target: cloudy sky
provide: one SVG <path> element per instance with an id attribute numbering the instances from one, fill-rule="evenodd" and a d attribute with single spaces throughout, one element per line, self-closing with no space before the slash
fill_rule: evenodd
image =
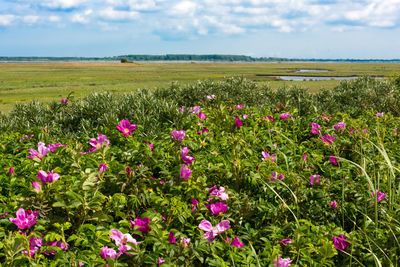
<path id="1" fill-rule="evenodd" d="M 7 0 L 0 0 L 0 56 L 111 56 L 125 54 L 164 54 L 171 53 L 214 54 L 243 54 L 253 56 L 304 58 L 400 58 L 400 0 L 195 0 Z"/>

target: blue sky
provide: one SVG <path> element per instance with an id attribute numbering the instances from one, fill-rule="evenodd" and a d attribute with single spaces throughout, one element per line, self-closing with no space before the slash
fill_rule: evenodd
<path id="1" fill-rule="evenodd" d="M 354 1 L 340 0 L 104 0 L 0 0 L 0 56 L 110 56 L 126 54 L 165 54 L 169 53 L 208 54 L 212 53 L 225 54 L 243 54 L 253 56 L 304 58 L 381 58 L 385 59 L 400 58 L 400 0 L 358 0 Z"/>

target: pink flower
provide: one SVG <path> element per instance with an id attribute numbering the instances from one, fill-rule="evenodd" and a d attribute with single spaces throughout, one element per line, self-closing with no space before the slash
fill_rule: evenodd
<path id="1" fill-rule="evenodd" d="M 154 146 L 154 145 L 148 142 L 145 143 L 150 147 L 151 152 L 152 150 L 153 152 Z"/>
<path id="2" fill-rule="evenodd" d="M 66 98 L 62 98 L 61 101 L 62 104 L 64 104 L 68 102 L 68 99 Z"/>
<path id="3" fill-rule="evenodd" d="M 267 119 L 272 122 L 275 120 L 274 117 L 270 116 L 267 116 Z"/>
<path id="4" fill-rule="evenodd" d="M 191 108 L 190 111 L 190 112 L 194 114 L 198 113 L 203 109 L 199 106 L 195 106 Z"/>
<path id="5" fill-rule="evenodd" d="M 291 117 L 291 114 L 287 113 L 282 113 L 280 116 L 282 120 L 286 120 Z"/>
<path id="6" fill-rule="evenodd" d="M 209 242 L 213 242 L 214 239 L 220 234 L 229 229 L 230 229 L 230 223 L 228 220 L 224 220 L 222 221 L 214 227 L 212 225 L 209 221 L 205 220 L 201 220 L 203 221 L 198 225 L 199 229 L 204 231 L 207 233 L 204 233 L 204 238 L 209 240 Z"/>
<path id="7" fill-rule="evenodd" d="M 160 257 L 158 260 L 158 267 L 163 263 L 165 262 L 164 258 Z"/>
<path id="8" fill-rule="evenodd" d="M 324 135 L 324 136 L 319 138 L 319 140 L 323 141 L 326 145 L 332 145 L 333 142 L 336 138 L 334 136 Z"/>
<path id="9" fill-rule="evenodd" d="M 26 210 L 26 211 L 22 208 L 21 208 L 17 210 L 16 214 L 16 218 L 9 218 L 10 221 L 15 224 L 18 228 L 22 230 L 31 228 L 38 220 L 35 220 L 38 215 L 38 211 L 33 212 L 29 210 Z"/>
<path id="10" fill-rule="evenodd" d="M 207 116 L 203 113 L 200 113 L 196 114 L 201 120 L 204 120 Z"/>
<path id="11" fill-rule="evenodd" d="M 149 224 L 151 220 L 147 217 L 143 218 L 143 220 L 139 218 L 136 218 L 135 221 L 130 221 L 132 228 L 134 229 L 135 226 L 139 226 L 138 227 L 136 230 L 140 231 L 142 234 L 146 234 L 147 233 L 151 230 L 148 224 Z"/>
<path id="12" fill-rule="evenodd" d="M 274 260 L 273 263 L 275 266 L 276 267 L 287 267 L 291 265 L 292 260 L 289 258 L 283 258 L 279 257 L 278 260 Z"/>
<path id="13" fill-rule="evenodd" d="M 208 95 L 207 98 L 208 100 L 212 100 L 215 99 L 215 95 Z"/>
<path id="14" fill-rule="evenodd" d="M 169 235 L 168 241 L 169 239 L 170 244 L 172 244 L 176 242 L 176 239 L 174 233 L 171 231 Z"/>
<path id="15" fill-rule="evenodd" d="M 183 130 L 178 131 L 174 130 L 172 133 L 172 137 L 176 140 L 183 140 L 185 137 L 185 131 Z"/>
<path id="16" fill-rule="evenodd" d="M 336 209 L 337 205 L 337 202 L 335 201 L 331 201 L 330 206 L 332 209 Z"/>
<path id="17" fill-rule="evenodd" d="M 107 247 L 109 246 L 104 246 L 106 247 L 102 247 L 101 254 L 101 256 L 105 259 L 110 258 L 115 259 L 117 254 L 115 250 L 110 248 Z"/>
<path id="18" fill-rule="evenodd" d="M 312 126 L 311 130 L 312 134 L 317 135 L 321 132 L 318 130 L 320 127 L 320 125 L 316 123 L 311 123 L 311 128 Z"/>
<path id="19" fill-rule="evenodd" d="M 197 132 L 199 135 L 203 133 L 207 133 L 210 131 L 206 128 L 202 128 L 204 129 L 200 129 L 202 130 Z"/>
<path id="20" fill-rule="evenodd" d="M 193 162 L 194 158 L 194 157 L 187 156 L 188 152 L 189 154 L 189 149 L 187 147 L 183 147 L 181 150 L 181 157 L 182 159 L 185 163 L 185 165 L 189 165 Z"/>
<path id="21" fill-rule="evenodd" d="M 266 160 L 270 158 L 272 163 L 274 163 L 276 160 L 276 155 L 275 153 L 271 155 L 268 152 L 264 151 L 262 153 L 263 159 L 262 157 L 262 161 Z"/>
<path id="22" fill-rule="evenodd" d="M 37 177 L 43 184 L 50 183 L 51 183 L 59 179 L 60 177 L 61 176 L 57 173 L 53 173 L 53 169 L 51 172 L 47 174 L 45 171 L 41 170 L 36 173 L 38 173 L 38 177 Z"/>
<path id="23" fill-rule="evenodd" d="M 378 118 L 380 117 L 384 117 L 384 113 L 376 113 L 375 117 Z"/>
<path id="24" fill-rule="evenodd" d="M 113 240 L 114 240 L 116 245 L 119 249 L 119 251 L 118 256 L 119 256 L 125 253 L 126 254 L 128 254 L 124 252 L 131 250 L 132 249 L 128 244 L 128 243 L 132 243 L 136 245 L 140 244 L 140 242 L 138 242 L 129 234 L 122 234 L 122 232 L 117 229 L 111 229 L 110 231 L 112 234 L 108 236 Z"/>
<path id="25" fill-rule="evenodd" d="M 187 239 L 183 237 L 181 237 L 181 244 L 185 247 L 187 247 L 189 245 L 190 241 L 190 239 Z"/>
<path id="26" fill-rule="evenodd" d="M 101 149 L 104 146 L 109 146 L 110 142 L 109 138 L 108 140 L 106 136 L 107 135 L 99 134 L 97 138 L 98 139 L 92 138 L 89 141 L 89 142 L 92 147 L 89 151 L 89 152 L 93 152 L 93 151 Z"/>
<path id="27" fill-rule="evenodd" d="M 243 116 L 244 121 L 245 120 L 250 117 L 248 116 L 250 115 L 245 114 Z"/>
<path id="28" fill-rule="evenodd" d="M 40 142 L 38 144 L 38 151 L 34 150 L 35 149 L 30 149 L 29 152 L 31 155 L 27 157 L 33 159 L 37 157 L 38 158 L 41 160 L 42 160 L 43 156 L 47 155 L 50 151 L 50 149 L 46 147 L 44 143 Z"/>
<path id="29" fill-rule="evenodd" d="M 33 189 L 34 188 L 37 192 L 37 193 L 41 192 L 41 184 L 39 182 L 36 181 L 32 182 Z"/>
<path id="30" fill-rule="evenodd" d="M 56 241 L 50 241 L 46 243 L 46 246 L 53 246 L 61 248 L 63 250 L 67 250 L 69 246 L 68 244 L 63 242 L 64 241 L 60 241 L 54 240 Z M 57 254 L 57 250 L 48 250 L 44 252 L 43 253 L 43 254 L 48 255 L 55 255 L 56 252 Z"/>
<path id="31" fill-rule="evenodd" d="M 235 119 L 235 124 L 237 128 L 239 128 L 243 126 L 243 122 L 241 121 L 239 116 L 236 116 Z"/>
<path id="32" fill-rule="evenodd" d="M 52 144 L 52 143 L 47 146 L 48 150 L 49 148 L 51 152 L 55 152 L 56 149 L 61 146 L 64 147 L 69 147 L 66 145 L 64 145 L 59 142 L 56 144 Z"/>
<path id="33" fill-rule="evenodd" d="M 179 111 L 179 112 L 183 113 L 184 112 L 184 108 L 186 107 L 183 106 L 178 109 Z"/>
<path id="34" fill-rule="evenodd" d="M 13 167 L 10 167 L 8 171 L 8 174 L 12 176 L 13 174 L 14 176 L 14 172 L 15 172 Z"/>
<path id="35" fill-rule="evenodd" d="M 183 178 L 184 181 L 187 181 L 191 175 L 192 173 L 193 172 L 189 169 L 183 166 L 184 167 L 181 167 L 180 177 Z"/>
<path id="36" fill-rule="evenodd" d="M 340 122 L 335 125 L 333 125 L 333 127 L 335 130 L 344 129 L 345 129 L 346 125 L 345 122 Z"/>
<path id="37" fill-rule="evenodd" d="M 115 126 L 117 129 L 122 132 L 124 137 L 127 135 L 131 135 L 132 133 L 137 127 L 135 124 L 129 124 L 131 123 L 127 120 L 121 120 L 120 124 Z"/>
<path id="38" fill-rule="evenodd" d="M 100 173 L 104 173 L 107 169 L 107 166 L 104 164 L 100 164 L 98 168 L 98 170 Z"/>
<path id="39" fill-rule="evenodd" d="M 311 185 L 314 185 L 314 183 L 319 182 L 320 182 L 320 178 L 319 180 L 320 175 L 311 175 L 310 182 Z"/>
<path id="40" fill-rule="evenodd" d="M 280 246 L 283 247 L 287 246 L 287 244 L 292 243 L 292 241 L 289 237 L 288 239 L 282 239 L 280 242 Z"/>
<path id="41" fill-rule="evenodd" d="M 347 249 L 350 245 L 350 243 L 344 240 L 348 238 L 347 237 L 342 235 L 337 236 L 339 237 L 335 237 L 334 235 L 333 239 L 334 245 L 337 250 L 339 250 L 343 251 Z"/>
<path id="42" fill-rule="evenodd" d="M 223 200 L 228 200 L 229 198 L 228 194 L 227 194 L 225 189 L 224 187 L 220 187 L 219 190 L 218 190 L 216 185 L 213 186 L 215 187 L 209 188 L 209 194 L 212 196 L 216 196 L 222 199 Z"/>
<path id="43" fill-rule="evenodd" d="M 25 255 L 29 255 L 30 253 L 31 258 L 34 258 L 35 253 L 40 250 L 40 249 L 43 245 L 42 240 L 42 238 L 32 236 L 29 240 L 29 254 L 28 251 L 22 251 Z"/>
<path id="44" fill-rule="evenodd" d="M 302 158 L 305 162 L 307 159 L 307 154 L 303 154 Z"/>
<path id="45" fill-rule="evenodd" d="M 330 156 L 329 159 L 332 163 L 334 165 L 338 165 L 338 161 L 336 157 L 332 156 Z"/>
<path id="46" fill-rule="evenodd" d="M 236 105 L 235 108 L 240 110 L 241 109 L 245 108 L 244 107 L 243 105 Z"/>
<path id="47" fill-rule="evenodd" d="M 375 193 L 372 193 L 372 194 L 375 200 L 375 195 L 377 195 L 377 202 L 379 202 L 386 198 L 387 195 L 385 193 L 381 192 L 378 190 L 377 189 Z"/>
<path id="48" fill-rule="evenodd" d="M 244 246 L 244 243 L 242 243 L 239 241 L 239 237 L 237 236 L 232 240 L 231 245 L 236 247 L 239 248 Z M 230 241 L 228 236 L 228 242 Z"/>
<path id="49" fill-rule="evenodd" d="M 210 209 L 212 213 L 212 215 L 219 215 L 217 214 L 221 213 L 225 214 L 227 211 L 228 205 L 223 202 L 216 202 L 215 204 L 211 204 L 210 207 Z"/>
<path id="50" fill-rule="evenodd" d="M 192 210 L 193 211 L 197 210 L 196 209 L 196 207 L 199 202 L 197 199 L 193 198 L 192 199 L 191 204 L 193 205 Z"/>

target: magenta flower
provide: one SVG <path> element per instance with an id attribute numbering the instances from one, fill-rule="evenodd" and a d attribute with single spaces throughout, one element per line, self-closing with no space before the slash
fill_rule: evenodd
<path id="1" fill-rule="evenodd" d="M 180 177 L 183 178 L 184 181 L 187 181 L 191 175 L 192 173 L 193 172 L 189 169 L 183 166 L 184 167 L 181 167 Z"/>
<path id="2" fill-rule="evenodd" d="M 212 213 L 212 215 L 219 215 L 217 214 L 221 213 L 225 214 L 227 211 L 228 205 L 223 202 L 216 202 L 215 204 L 211 204 L 210 206 L 210 210 Z"/>
<path id="3" fill-rule="evenodd" d="M 140 244 L 140 242 L 138 242 L 129 234 L 122 234 L 122 232 L 117 229 L 111 229 L 110 232 L 112 233 L 109 237 L 114 240 L 116 245 L 119 249 L 118 257 L 123 254 L 127 251 L 132 249 L 128 244 L 128 243 L 132 243 L 136 245 Z"/>
<path id="4" fill-rule="evenodd" d="M 68 99 L 66 98 L 62 98 L 61 101 L 62 104 L 66 104 L 68 101 Z"/>
<path id="5" fill-rule="evenodd" d="M 307 154 L 303 154 L 302 158 L 305 162 L 307 159 Z"/>
<path id="6" fill-rule="evenodd" d="M 239 241 L 239 237 L 237 236 L 232 240 L 231 245 L 236 247 L 239 248 L 244 246 L 244 243 L 242 243 Z M 230 238 L 228 236 L 227 241 L 230 242 Z"/>
<path id="7" fill-rule="evenodd" d="M 122 132 L 124 137 L 127 135 L 131 135 L 132 133 L 137 127 L 135 124 L 129 124 L 131 123 L 127 120 L 121 120 L 120 124 L 115 126 L 117 129 Z"/>
<path id="8" fill-rule="evenodd" d="M 163 263 L 167 260 L 163 260 L 165 259 L 161 257 L 158 259 L 158 267 Z"/>
<path id="9" fill-rule="evenodd" d="M 185 163 L 185 165 L 190 165 L 193 161 L 196 158 L 189 156 L 186 155 L 189 153 L 189 149 L 187 147 L 183 147 L 181 150 L 181 157 L 182 159 Z"/>
<path id="10" fill-rule="evenodd" d="M 203 113 L 197 113 L 196 115 L 202 120 L 204 120 L 207 116 Z"/>
<path id="11" fill-rule="evenodd" d="M 262 157 L 262 161 L 268 160 L 270 158 L 272 163 L 274 163 L 276 160 L 276 155 L 275 153 L 271 155 L 268 152 L 264 151 L 262 153 L 263 159 Z"/>
<path id="12" fill-rule="evenodd" d="M 273 263 L 275 266 L 276 267 L 287 267 L 291 265 L 292 260 L 289 258 L 283 258 L 279 257 L 278 260 L 274 260 Z"/>
<path id="13" fill-rule="evenodd" d="M 270 116 L 267 116 L 267 119 L 272 122 L 275 120 L 274 117 Z"/>
<path id="14" fill-rule="evenodd" d="M 245 107 L 242 105 L 236 105 L 235 108 L 238 109 L 242 109 Z"/>
<path id="15" fill-rule="evenodd" d="M 16 218 L 9 218 L 10 221 L 15 224 L 18 228 L 22 230 L 31 228 L 38 220 L 35 220 L 38 215 L 38 211 L 33 212 L 29 210 L 26 210 L 26 211 L 22 208 L 21 208 L 17 210 L 16 214 Z"/>
<path id="16" fill-rule="evenodd" d="M 107 166 L 104 164 L 100 164 L 98 168 L 98 170 L 100 173 L 104 173 L 107 169 Z"/>
<path id="17" fill-rule="evenodd" d="M 237 128 L 239 128 L 243 126 L 243 122 L 241 121 L 239 116 L 236 116 L 235 119 L 235 124 Z"/>
<path id="18" fill-rule="evenodd" d="M 385 193 L 381 192 L 378 190 L 377 189 L 375 193 L 373 192 L 372 194 L 375 200 L 375 196 L 377 195 L 377 202 L 379 202 L 386 198 L 387 195 Z"/>
<path id="19" fill-rule="evenodd" d="M 384 113 L 376 113 L 375 117 L 378 118 L 380 117 L 384 117 Z"/>
<path id="20" fill-rule="evenodd" d="M 51 152 L 55 152 L 56 149 L 61 146 L 64 147 L 69 147 L 66 145 L 64 145 L 59 142 L 56 144 L 52 144 L 52 143 L 47 146 L 48 150 L 49 148 Z"/>
<path id="21" fill-rule="evenodd" d="M 209 221 L 205 220 L 201 220 L 203 221 L 198 225 L 199 229 L 204 231 L 207 233 L 204 233 L 204 238 L 209 240 L 209 242 L 213 242 L 214 239 L 220 234 L 229 229 L 230 229 L 230 223 L 228 220 L 224 220 L 222 221 L 214 227 L 212 225 Z"/>
<path id="22" fill-rule="evenodd" d="M 50 183 L 51 183 L 59 179 L 60 177 L 61 176 L 57 173 L 53 173 L 53 169 L 51 172 L 47 174 L 45 171 L 41 170 L 36 173 L 38 173 L 38 177 L 37 177 L 43 184 Z"/>
<path id="23" fill-rule="evenodd" d="M 216 196 L 222 199 L 223 200 L 228 200 L 229 198 L 228 193 L 227 195 L 226 191 L 224 187 L 220 187 L 218 190 L 216 185 L 212 186 L 214 187 L 208 189 L 211 196 Z"/>
<path id="24" fill-rule="evenodd" d="M 31 258 L 34 258 L 35 253 L 40 250 L 40 249 L 43 245 L 42 240 L 42 238 L 32 236 L 29 240 L 29 254 L 28 251 L 23 251 L 21 252 L 28 256 L 30 255 Z"/>
<path id="25" fill-rule="evenodd" d="M 193 211 L 197 210 L 196 209 L 196 207 L 199 202 L 197 199 L 193 198 L 192 197 L 191 203 L 193 205 L 192 210 Z"/>
<path id="26" fill-rule="evenodd" d="M 37 193 L 41 192 L 41 184 L 39 182 L 36 181 L 32 182 L 33 189 L 34 188 L 37 192 Z"/>
<path id="27" fill-rule="evenodd" d="M 336 157 L 332 156 L 330 156 L 329 159 L 332 163 L 334 165 L 338 165 L 338 161 Z"/>
<path id="28" fill-rule="evenodd" d="M 325 135 L 321 137 L 318 139 L 322 141 L 327 145 L 332 145 L 333 142 L 336 138 L 333 136 Z"/>
<path id="29" fill-rule="evenodd" d="M 197 132 L 199 134 L 197 135 L 201 135 L 203 133 L 207 133 L 210 131 L 206 128 L 204 128 Z"/>
<path id="30" fill-rule="evenodd" d="M 287 113 L 282 113 L 280 116 L 282 120 L 286 120 L 291 117 L 291 114 Z"/>
<path id="31" fill-rule="evenodd" d="M 280 242 L 280 246 L 283 247 L 287 246 L 287 244 L 292 243 L 292 241 L 289 237 L 288 239 L 282 239 Z"/>
<path id="32" fill-rule="evenodd" d="M 312 134 L 317 135 L 321 132 L 318 130 L 320 127 L 320 125 L 316 123 L 311 123 L 311 128 L 312 126 L 311 130 Z"/>
<path id="33" fill-rule="evenodd" d="M 171 231 L 169 235 L 168 241 L 169 239 L 170 244 L 172 244 L 176 242 L 176 239 L 174 233 Z"/>
<path id="34" fill-rule="evenodd" d="M 310 182 L 311 185 L 313 185 L 318 182 L 320 182 L 319 176 L 320 177 L 322 176 L 318 175 L 311 175 Z"/>
<path id="35" fill-rule="evenodd" d="M 149 224 L 151 220 L 147 217 L 146 217 L 142 219 L 138 218 L 136 218 L 135 221 L 130 221 L 132 228 L 134 229 L 135 226 L 139 226 L 138 227 L 136 230 L 140 231 L 143 235 L 147 233 L 151 230 L 148 224 Z"/>
<path id="36" fill-rule="evenodd" d="M 335 125 L 333 125 L 333 127 L 335 130 L 344 129 L 345 129 L 346 125 L 345 122 L 340 122 Z"/>
<path id="37" fill-rule="evenodd" d="M 337 202 L 335 201 L 331 201 L 330 206 L 332 209 L 336 209 L 337 207 Z"/>
<path id="38" fill-rule="evenodd" d="M 203 109 L 199 106 L 195 106 L 193 107 L 189 110 L 189 111 L 194 114 L 198 113 Z"/>
<path id="39" fill-rule="evenodd" d="M 47 155 L 50 151 L 50 149 L 46 147 L 44 143 L 40 142 L 38 144 L 38 150 L 30 149 L 29 152 L 31 155 L 27 157 L 33 159 L 37 157 L 38 158 L 41 160 L 42 160 L 43 156 Z"/>
<path id="40" fill-rule="evenodd" d="M 115 250 L 110 248 L 107 247 L 109 246 L 104 246 L 106 247 L 102 247 L 101 254 L 101 256 L 105 259 L 110 258 L 115 259 L 117 254 Z"/>
<path id="41" fill-rule="evenodd" d="M 176 140 L 183 140 L 185 137 L 185 131 L 183 130 L 178 131 L 174 130 L 172 133 L 172 137 Z"/>
<path id="42" fill-rule="evenodd" d="M 14 175 L 14 171 L 15 172 L 13 167 L 10 167 L 8 171 L 8 173 L 10 176 Z"/>
<path id="43" fill-rule="evenodd" d="M 68 244 L 63 242 L 64 241 L 60 241 L 54 240 L 56 241 L 50 241 L 46 243 L 46 246 L 53 246 L 61 248 L 63 250 L 67 250 L 69 246 Z M 57 250 L 50 250 L 43 252 L 43 254 L 48 255 L 55 255 L 56 252 L 57 254 Z"/>
<path id="44" fill-rule="evenodd" d="M 98 139 L 92 138 L 89 141 L 89 142 L 92 147 L 89 151 L 89 152 L 93 152 L 93 151 L 101 149 L 104 146 L 109 146 L 110 142 L 109 138 L 108 140 L 106 136 L 107 135 L 99 134 L 97 138 Z"/>
<path id="45" fill-rule="evenodd" d="M 339 250 L 343 251 L 347 249 L 350 245 L 350 243 L 344 240 L 348 238 L 347 237 L 342 235 L 337 236 L 339 237 L 335 237 L 334 235 L 333 239 L 334 245 L 337 250 Z"/>
<path id="46" fill-rule="evenodd" d="M 190 241 L 191 240 L 186 238 L 182 237 L 181 238 L 181 244 L 185 247 L 187 247 L 189 245 Z"/>
<path id="47" fill-rule="evenodd" d="M 153 152 L 154 146 L 154 145 L 148 142 L 145 143 L 150 147 L 151 152 L 152 150 Z"/>
<path id="48" fill-rule="evenodd" d="M 272 172 L 271 174 L 271 178 L 267 179 L 267 181 L 277 181 L 277 179 L 281 180 L 284 179 L 284 175 L 282 174 L 279 175 L 279 178 L 278 177 L 278 173 L 276 172 Z"/>

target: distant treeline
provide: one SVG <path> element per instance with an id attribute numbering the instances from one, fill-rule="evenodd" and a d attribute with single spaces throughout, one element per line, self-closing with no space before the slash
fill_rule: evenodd
<path id="1" fill-rule="evenodd" d="M 227 62 L 298 62 L 296 61 L 303 62 L 373 62 L 377 63 L 381 62 L 390 63 L 400 63 L 400 59 L 323 59 L 291 58 L 267 57 L 254 57 L 242 55 L 230 55 L 214 54 L 206 55 L 184 54 L 167 54 L 165 55 L 125 55 L 109 57 L 10 57 L 0 56 L 0 61 L 7 61 L 11 62 L 22 61 L 48 62 L 61 61 L 121 61 L 122 59 L 126 62 L 139 61 L 204 61 Z"/>

